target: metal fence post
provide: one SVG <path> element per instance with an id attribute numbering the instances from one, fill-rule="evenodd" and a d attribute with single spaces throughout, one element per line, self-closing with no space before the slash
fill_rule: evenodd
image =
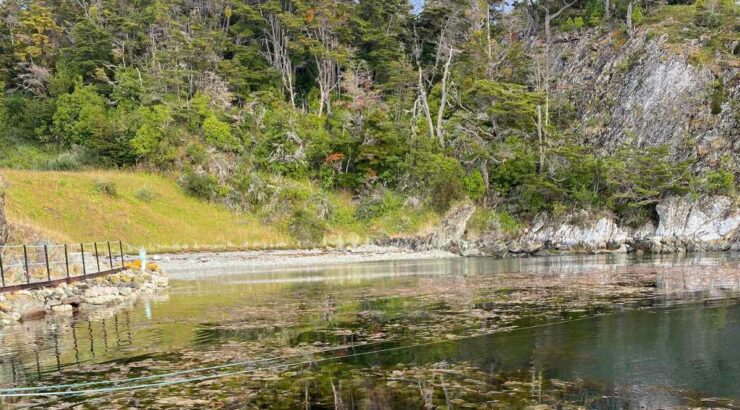
<path id="1" fill-rule="evenodd" d="M 30 285 L 30 274 L 28 260 L 27 251 L 27 247 L 24 243 L 23 247 L 24 257 L 24 262 L 25 272 L 27 281 Z"/>
<path id="2" fill-rule="evenodd" d="M 119 247 L 121 259 L 121 268 L 124 268 L 125 266 L 125 262 L 122 245 L 122 241 L 120 239 L 119 242 Z"/>
<path id="3" fill-rule="evenodd" d="M 5 287 L 5 280 L 3 264 L 2 257 L 2 248 L 0 248 L 0 277 L 2 280 L 2 286 Z"/>
<path id="4" fill-rule="evenodd" d="M 65 258 L 66 274 L 67 279 L 71 278 L 70 277 L 69 263 L 68 252 L 68 248 L 67 244 L 64 244 L 64 254 Z"/>
<path id="5" fill-rule="evenodd" d="M 81 250 L 81 254 L 83 271 L 83 277 L 86 277 L 86 264 L 84 254 L 84 244 L 82 243 L 80 243 Z"/>
<path id="6" fill-rule="evenodd" d="M 51 280 L 50 267 L 48 253 L 48 247 L 45 243 L 44 247 L 45 261 L 47 273 L 47 278 L 50 282 Z"/>
<path id="7" fill-rule="evenodd" d="M 113 262 L 112 257 L 111 246 L 110 241 L 107 241 L 107 245 L 109 254 L 109 257 L 110 269 L 113 270 Z"/>
<path id="8" fill-rule="evenodd" d="M 96 263 L 97 267 L 97 271 L 99 274 L 100 270 L 100 266 L 99 255 L 98 251 L 97 242 L 94 242 L 94 248 Z"/>

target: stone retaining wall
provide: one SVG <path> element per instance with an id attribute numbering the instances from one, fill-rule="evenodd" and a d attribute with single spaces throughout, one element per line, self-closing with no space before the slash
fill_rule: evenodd
<path id="1" fill-rule="evenodd" d="M 30 320 L 42 318 L 49 314 L 71 315 L 79 311 L 94 309 L 100 307 L 117 305 L 146 293 L 153 293 L 168 286 L 168 278 L 159 272 L 150 272 L 142 273 L 131 269 L 117 274 L 69 284 L 65 283 L 55 287 L 26 290 L 0 295 L 0 327 L 20 321 Z"/>

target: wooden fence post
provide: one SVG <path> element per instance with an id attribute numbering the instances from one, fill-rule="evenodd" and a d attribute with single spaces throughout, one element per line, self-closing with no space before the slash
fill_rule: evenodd
<path id="1" fill-rule="evenodd" d="M 50 268 L 48 253 L 48 247 L 45 243 L 44 248 L 45 261 L 47 273 L 47 278 L 50 283 L 51 279 Z"/>
<path id="2" fill-rule="evenodd" d="M 80 243 L 81 250 L 81 254 L 83 271 L 83 277 L 86 277 L 86 264 L 84 254 L 84 244 L 82 243 Z"/>
<path id="3" fill-rule="evenodd" d="M 125 262 L 123 250 L 122 246 L 122 242 L 123 241 L 119 240 L 119 247 L 121 259 L 121 268 L 125 268 Z"/>
<path id="4" fill-rule="evenodd" d="M 2 250 L 3 250 L 0 246 L 0 277 L 2 280 L 2 286 L 5 287 L 5 281 L 3 264 L 2 257 Z"/>
<path id="5" fill-rule="evenodd" d="M 113 264 L 111 248 L 110 241 L 107 241 L 107 245 L 109 254 L 109 257 L 110 269 L 113 270 Z"/>
<path id="6" fill-rule="evenodd" d="M 71 278 L 70 277 L 69 263 L 68 254 L 68 248 L 67 244 L 64 244 L 64 254 L 65 258 L 66 274 L 67 279 Z"/>
<path id="7" fill-rule="evenodd" d="M 30 274 L 28 260 L 27 251 L 27 247 L 24 243 L 23 247 L 24 257 L 24 264 L 27 283 L 30 284 Z"/>
<path id="8" fill-rule="evenodd" d="M 97 271 L 99 274 L 100 270 L 100 266 L 99 255 L 98 251 L 97 242 L 94 242 L 94 248 L 96 263 L 97 267 Z"/>

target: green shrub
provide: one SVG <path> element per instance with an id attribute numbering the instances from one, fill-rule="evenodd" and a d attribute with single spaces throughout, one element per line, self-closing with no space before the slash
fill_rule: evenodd
<path id="1" fill-rule="evenodd" d="M 357 210 L 357 215 L 358 219 L 368 221 L 382 216 L 399 209 L 403 206 L 403 201 L 402 197 L 397 195 L 390 191 L 385 191 L 383 194 L 370 196 L 365 198 L 361 201 Z"/>
<path id="2" fill-rule="evenodd" d="M 117 197 L 118 195 L 116 186 L 113 182 L 104 180 L 96 180 L 94 187 L 95 191 L 104 195 L 111 197 Z"/>
<path id="3" fill-rule="evenodd" d="M 474 170 L 473 172 L 465 176 L 463 180 L 464 187 L 467 194 L 469 198 L 475 201 L 482 199 L 486 193 L 486 184 L 482 174 L 479 170 Z"/>
<path id="4" fill-rule="evenodd" d="M 218 183 L 214 177 L 210 175 L 198 173 L 191 171 L 187 171 L 181 178 L 179 182 L 182 188 L 190 195 L 199 198 L 206 199 L 210 199 L 216 196 L 219 191 Z"/>
<path id="5" fill-rule="evenodd" d="M 734 192 L 735 188 L 735 178 L 732 172 L 725 170 L 708 171 L 704 176 L 704 184 L 703 189 L 705 192 L 717 194 L 729 194 Z"/>
<path id="6" fill-rule="evenodd" d="M 467 228 L 470 233 L 477 234 L 483 233 L 487 231 L 497 223 L 497 213 L 491 209 L 482 207 L 478 207 L 470 219 L 467 225 Z"/>
<path id="7" fill-rule="evenodd" d="M 226 123 L 221 121 L 214 116 L 208 116 L 202 124 L 204 137 L 206 142 L 225 149 L 232 149 L 237 147 L 238 143 L 231 133 L 230 126 Z"/>
<path id="8" fill-rule="evenodd" d="M 82 162 L 79 156 L 74 153 L 69 152 L 65 152 L 53 159 L 48 161 L 42 165 L 42 169 L 46 170 L 61 171 L 74 171 L 82 169 Z"/>
<path id="9" fill-rule="evenodd" d="M 156 197 L 156 196 L 155 192 L 148 187 L 144 186 L 138 189 L 134 194 L 136 198 L 145 202 L 149 202 L 153 201 Z"/>
<path id="10" fill-rule="evenodd" d="M 322 240 L 326 229 L 323 221 L 316 216 L 304 210 L 300 209 L 294 212 L 290 220 L 289 229 L 290 234 L 302 245 L 319 244 Z"/>
<path id="11" fill-rule="evenodd" d="M 722 109 L 722 105 L 725 101 L 727 97 L 723 84 L 721 80 L 717 80 L 712 83 L 711 88 L 710 102 L 711 114 L 717 115 L 721 113 Z"/>
<path id="12" fill-rule="evenodd" d="M 445 157 L 441 156 L 435 156 L 435 160 L 429 165 L 433 168 L 427 170 L 427 178 L 430 188 L 431 205 L 437 212 L 444 212 L 449 208 L 451 204 L 463 198 L 465 194 L 465 188 L 463 182 L 463 177 L 464 173 L 460 164 L 456 159 Z"/>
<path id="13" fill-rule="evenodd" d="M 603 1 L 601 0 L 589 0 L 586 5 L 585 15 L 585 19 L 591 27 L 595 27 L 601 24 L 601 19 L 605 13 Z"/>
<path id="14" fill-rule="evenodd" d="M 503 211 L 499 211 L 497 214 L 497 218 L 501 231 L 510 234 L 515 234 L 521 229 L 521 225 L 519 221 L 513 216 L 507 212 Z"/>

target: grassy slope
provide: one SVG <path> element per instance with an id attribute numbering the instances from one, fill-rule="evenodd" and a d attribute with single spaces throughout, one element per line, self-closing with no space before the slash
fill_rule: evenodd
<path id="1" fill-rule="evenodd" d="M 54 241 L 71 243 L 112 240 L 122 240 L 133 245 L 146 247 L 151 251 L 173 251 L 203 249 L 253 249 L 298 247 L 296 241 L 289 235 L 285 219 L 279 219 L 267 224 L 263 222 L 270 212 L 255 215 L 230 211 L 219 205 L 187 196 L 174 181 L 162 176 L 136 172 L 108 171 L 58 172 L 0 169 L 0 175 L 5 180 L 6 210 L 9 220 L 19 226 L 18 232 L 29 230 Z M 335 215 L 328 223 L 325 237 L 321 245 L 341 246 L 365 243 L 369 238 L 413 234 L 427 230 L 439 222 L 439 215 L 428 210 L 410 210 L 403 207 L 392 210 L 369 221 L 361 222 L 354 217 L 357 206 L 349 194 L 338 192 L 329 195 Z M 96 181 L 110 182 L 115 186 L 117 194 L 114 198 L 96 190 Z M 281 185 L 306 192 L 315 189 L 306 181 L 300 182 L 284 180 Z M 148 202 L 137 197 L 136 192 L 145 187 L 155 194 L 154 199 Z M 21 233 L 10 242 L 25 242 L 28 235 Z M 306 203 L 293 205 L 300 209 Z"/>
<path id="2" fill-rule="evenodd" d="M 78 172 L 73 173 L 1 170 L 6 183 L 6 211 L 11 222 L 32 226 L 45 232 L 54 239 L 67 241 L 116 240 L 120 238 L 134 245 L 144 245 L 153 250 L 219 247 L 247 248 L 284 247 L 294 245 L 288 236 L 260 223 L 255 218 L 229 211 L 217 205 L 208 203 L 186 196 L 174 182 L 163 177 L 142 173 L 110 171 Z M 118 196 L 112 197 L 95 191 L 95 180 L 111 181 L 116 187 Z M 135 192 L 144 186 L 155 193 L 155 197 L 150 203 L 137 198 Z"/>

